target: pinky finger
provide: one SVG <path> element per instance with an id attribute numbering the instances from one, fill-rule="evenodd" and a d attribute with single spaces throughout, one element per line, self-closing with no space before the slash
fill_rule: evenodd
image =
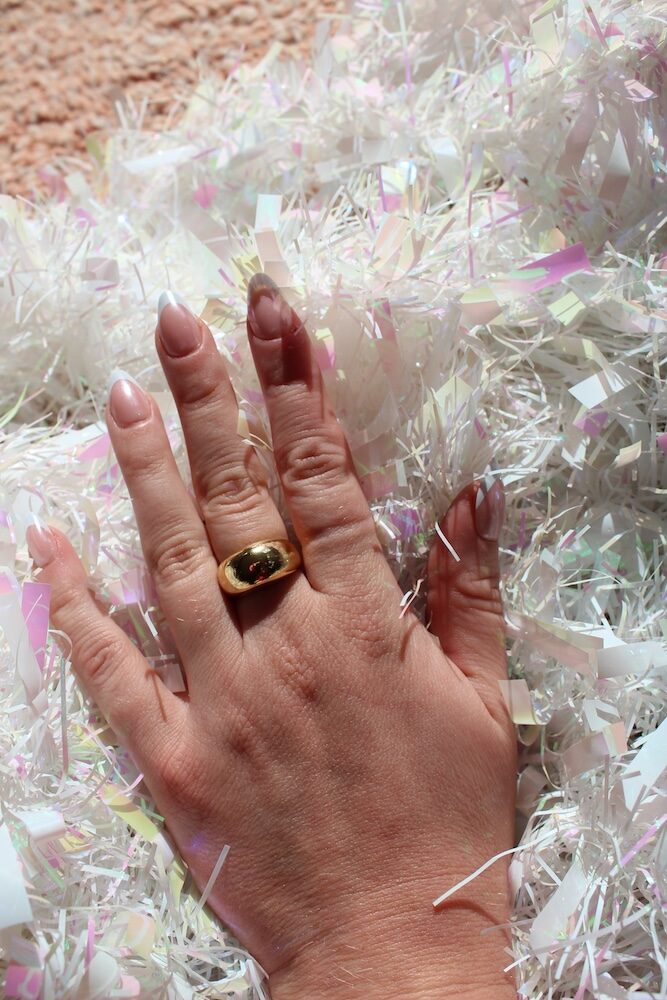
<path id="1" fill-rule="evenodd" d="M 177 745 L 187 706 L 168 690 L 130 639 L 100 608 L 88 587 L 84 568 L 67 538 L 54 528 L 32 525 L 27 530 L 28 547 L 36 566 L 42 568 L 38 580 L 51 586 L 50 618 L 52 627 L 65 633 L 72 644 L 71 661 L 76 674 L 118 736 L 135 756 L 140 768 Z"/>

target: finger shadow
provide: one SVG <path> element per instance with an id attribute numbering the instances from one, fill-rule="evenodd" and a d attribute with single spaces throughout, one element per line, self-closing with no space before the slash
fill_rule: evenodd
<path id="1" fill-rule="evenodd" d="M 413 615 L 404 630 L 399 647 L 399 657 L 401 662 L 404 662 L 407 657 L 408 645 L 415 631 L 419 627 L 423 627 L 421 622 Z"/>
<path id="2" fill-rule="evenodd" d="M 302 576 L 302 572 L 298 571 L 287 576 L 250 591 L 235 598 L 235 602 L 243 602 L 242 623 L 243 623 L 242 632 L 244 634 L 269 617 L 278 613 L 281 606 Z"/>

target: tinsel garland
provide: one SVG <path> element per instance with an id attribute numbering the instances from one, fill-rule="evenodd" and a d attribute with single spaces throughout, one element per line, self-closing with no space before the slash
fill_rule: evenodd
<path id="1" fill-rule="evenodd" d="M 272 466 L 269 428 L 245 336 L 245 288 L 252 272 L 266 270 L 304 316 L 390 561 L 416 614 L 423 614 L 425 556 L 436 523 L 461 485 L 490 468 L 503 479 L 508 501 L 501 553 L 511 677 L 503 686 L 522 744 L 516 847 L 511 865 L 513 953 L 507 956 L 524 998 L 640 998 L 667 997 L 667 719 L 667 636 L 665 575 L 667 268 L 667 24 L 663 0 L 551 0 L 547 4 L 360 0 L 335 34 L 321 23 L 309 62 L 284 61 L 275 45 L 259 65 L 239 63 L 224 82 L 203 72 L 197 90 L 166 132 L 145 130 L 143 109 L 119 102 L 117 128 L 88 138 L 89 160 L 44 169 L 53 194 L 39 203 L 0 195 L 0 898 L 0 964 L 6 998 L 267 996 L 262 970 L 213 918 L 172 849 L 140 775 L 78 685 L 48 626 L 49 588 L 34 582 L 24 534 L 34 514 L 67 532 L 83 558 L 98 596 L 173 689 L 182 685 L 180 667 L 143 563 L 133 513 L 101 416 L 109 371 L 125 368 L 160 400 L 179 467 L 189 477 L 179 422 L 153 349 L 156 302 L 163 287 L 175 290 L 210 324 L 242 402 L 239 429 Z M 393 995 L 409 995 L 410 969 Z"/>

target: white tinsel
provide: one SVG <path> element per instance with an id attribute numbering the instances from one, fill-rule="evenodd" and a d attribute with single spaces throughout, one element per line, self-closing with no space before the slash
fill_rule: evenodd
<path id="1" fill-rule="evenodd" d="M 665 618 L 667 231 L 667 24 L 663 0 L 558 0 L 537 4 L 361 0 L 335 37 L 323 22 L 308 63 L 280 62 L 276 46 L 259 66 L 240 65 L 224 83 L 204 74 L 184 113 L 164 134 L 142 131 L 142 110 L 119 104 L 119 127 L 89 139 L 90 160 L 46 170 L 54 195 L 40 206 L 0 195 L 0 803 L 0 956 L 7 997 L 262 997 L 262 972 L 201 905 L 131 762 L 81 692 L 45 626 L 49 593 L 32 583 L 24 533 L 34 513 L 66 531 L 82 556 L 101 599 L 173 687 L 181 675 L 143 566 L 130 503 L 101 420 L 108 373 L 121 366 L 159 397 L 182 475 L 189 476 L 180 429 L 153 346 L 156 302 L 162 288 L 173 288 L 210 323 L 243 403 L 240 430 L 270 458 L 268 427 L 245 336 L 245 288 L 252 272 L 267 270 L 306 319 L 392 565 L 417 613 L 422 613 L 425 556 L 436 520 L 461 485 L 491 468 L 504 478 L 508 512 L 501 547 L 512 678 L 504 687 L 524 747 L 519 780 L 519 840 L 512 859 L 514 965 L 523 997 L 639 999 L 667 995 L 665 904 L 667 897 L 667 624 Z"/>

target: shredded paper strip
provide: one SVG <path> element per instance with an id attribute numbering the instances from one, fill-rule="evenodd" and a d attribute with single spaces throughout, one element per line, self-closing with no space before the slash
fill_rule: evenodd
<path id="1" fill-rule="evenodd" d="M 207 74 L 163 133 L 144 129 L 144 109 L 119 101 L 117 127 L 88 138 L 88 159 L 53 163 L 43 170 L 52 194 L 38 203 L 0 195 L 0 973 L 6 998 L 267 997 L 263 971 L 211 914 L 196 892 L 129 757 L 79 688 L 48 624 L 49 588 L 33 581 L 24 533 L 35 515 L 69 534 L 101 600 L 173 690 L 183 686 L 180 666 L 144 566 L 130 503 L 102 419 L 108 372 L 123 367 L 157 396 L 182 475 L 189 476 L 180 428 L 153 346 L 156 301 L 163 287 L 177 291 L 209 323 L 228 365 L 241 405 L 239 428 L 274 472 L 268 424 L 245 336 L 245 291 L 252 272 L 265 269 L 304 316 L 387 553 L 413 612 L 423 615 L 425 558 L 436 520 L 462 485 L 490 470 L 503 477 L 508 516 L 500 544 L 511 678 L 502 685 L 522 746 L 516 847 L 511 855 L 512 949 L 507 957 L 523 997 L 634 1000 L 667 996 L 667 640 L 665 558 L 667 471 L 667 23 L 664 0 L 550 0 L 546 3 L 360 0 L 335 32 L 322 21 L 309 61 L 288 61 L 275 44 L 259 65 L 239 64 L 224 82 Z"/>

